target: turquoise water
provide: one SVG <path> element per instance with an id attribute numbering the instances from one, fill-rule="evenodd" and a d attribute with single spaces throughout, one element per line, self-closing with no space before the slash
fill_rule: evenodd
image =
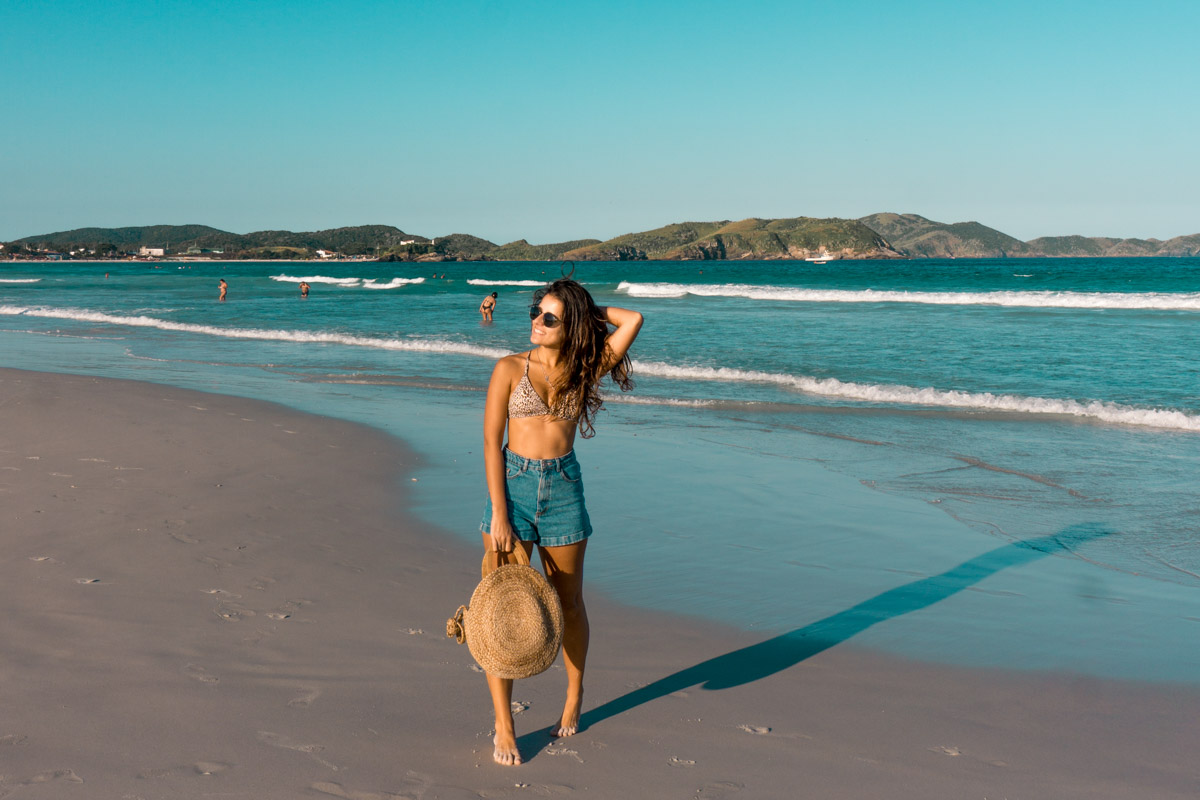
<path id="1" fill-rule="evenodd" d="M 589 580 L 624 600 L 774 633 L 837 630 L 857 644 L 943 661 L 1181 681 L 1200 679 L 1200 505 L 1195 488 L 1200 451 L 1200 259 L 957 260 L 887 262 L 647 262 L 580 264 L 576 274 L 601 302 L 638 308 L 648 320 L 633 352 L 637 390 L 610 397 L 595 439 L 578 444 L 599 537 L 589 552 Z M 484 385 L 496 356 L 526 347 L 528 297 L 559 268 L 541 263 L 372 264 L 0 264 L 0 365 L 131 378 L 265 399 L 373 425 L 410 441 L 422 456 L 418 513 L 473 541 L 485 490 L 478 448 Z M 495 325 L 481 325 L 475 308 L 491 290 L 500 293 Z M 869 608 L 870 625 L 821 626 L 855 608 Z M 218 277 L 230 282 L 229 303 L 215 303 Z M 298 298 L 301 277 L 314 286 L 309 300 Z"/>

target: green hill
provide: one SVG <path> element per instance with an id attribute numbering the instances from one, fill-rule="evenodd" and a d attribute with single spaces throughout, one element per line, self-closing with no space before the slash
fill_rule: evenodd
<path id="1" fill-rule="evenodd" d="M 700 223 L 689 222 L 673 224 L 646 232 L 626 234 L 603 242 L 597 242 L 571 250 L 563 255 L 569 260 L 635 260 L 663 258 L 666 253 L 704 238 L 722 227 L 727 221 Z"/>
<path id="2" fill-rule="evenodd" d="M 314 232 L 260 231 L 247 234 L 242 238 L 247 247 L 280 246 L 302 248 L 312 251 L 323 249 L 351 255 L 374 253 L 378 250 L 401 246 L 403 242 L 411 240 L 420 244 L 429 243 L 427 238 L 407 233 L 393 226 L 383 225 L 367 225 L 323 230 Z"/>
<path id="3" fill-rule="evenodd" d="M 1179 256 L 1192 255 L 1200 251 L 1200 234 L 1190 237 L 1178 237 L 1167 242 L 1151 239 L 1120 239 L 1103 237 L 1064 236 L 1060 237 L 1042 237 L 1028 241 L 1029 255 L 1051 257 L 1076 257 L 1087 256 L 1100 257 Z"/>
<path id="4" fill-rule="evenodd" d="M 524 239 L 520 239 L 493 249 L 487 255 L 490 259 L 509 261 L 533 261 L 570 259 L 567 253 L 576 249 L 597 243 L 600 240 L 592 239 L 577 240 L 566 242 L 541 245 L 533 245 Z"/>
<path id="5" fill-rule="evenodd" d="M 121 247 L 155 247 L 176 248 L 201 237 L 211 236 L 234 237 L 238 236 L 204 225 L 157 225 L 151 226 L 112 228 L 102 228 L 92 227 L 28 237 L 16 240 L 23 244 L 60 248 L 76 245 L 112 244 Z"/>
<path id="6" fill-rule="evenodd" d="M 470 259 L 475 259 L 486 256 L 497 249 L 497 245 L 490 241 L 467 234 L 460 234 L 456 233 L 436 238 L 437 248 L 449 255 Z"/>
<path id="7" fill-rule="evenodd" d="M 1107 247 L 1107 243 L 1114 241 L 1073 235 L 1072 236 L 1042 237 L 1030 240 L 1027 244 L 1032 254 L 1049 257 L 1070 256 L 1102 256 Z"/>
<path id="8" fill-rule="evenodd" d="M 24 244 L 60 248 L 82 245 L 93 249 L 97 244 L 109 243 L 126 250 L 135 250 L 140 247 L 161 247 L 178 253 L 195 246 L 204 249 L 222 249 L 229 253 L 244 252 L 258 257 L 262 252 L 286 248 L 302 256 L 311 256 L 318 248 L 352 255 L 368 254 L 412 240 L 418 243 L 429 243 L 425 237 L 408 234 L 393 226 L 373 225 L 337 228 L 313 232 L 296 232 L 280 230 L 259 231 L 246 234 L 237 234 L 202 225 L 158 225 L 126 228 L 85 228 L 25 238 L 19 241 Z"/>
<path id="9" fill-rule="evenodd" d="M 946 224 L 930 220 L 915 214 L 879 213 L 860 218 L 860 222 L 887 239 L 895 249 L 910 257 L 944 258 L 953 257 L 1001 257 L 1029 255 L 1027 245 L 1020 240 L 976 222 Z"/>
<path id="10" fill-rule="evenodd" d="M 1200 256 L 1200 233 L 1173 238 L 1161 243 L 1156 254 L 1162 256 L 1187 257 Z"/>
<path id="11" fill-rule="evenodd" d="M 318 250 L 399 260 L 680 260 L 800 259 L 824 253 L 843 259 L 912 257 L 916 258 L 1085 257 L 1200 256 L 1200 233 L 1167 240 L 1070 236 L 1042 237 L 1025 242 L 976 222 L 940 223 L 915 214 L 878 213 L 857 219 L 795 217 L 776 219 L 747 218 L 739 221 L 684 222 L 604 240 L 584 239 L 535 246 L 523 238 L 500 246 L 470 234 L 457 233 L 431 240 L 389 225 L 365 225 L 306 232 L 268 230 L 237 234 L 202 225 L 165 225 L 113 228 L 92 227 L 26 237 L 15 242 L 31 249 L 66 251 L 78 248 L 135 253 L 139 247 L 165 248 L 169 254 L 185 253 L 190 248 L 223 252 L 225 258 L 313 258 Z"/>
<path id="12" fill-rule="evenodd" d="M 800 259 L 825 252 L 844 258 L 899 257 L 882 237 L 856 220 L 826 219 L 800 217 L 779 219 L 751 218 L 735 222 L 728 221 L 679 223 L 644 232 L 628 234 L 566 253 L 565 258 L 579 260 L 623 260 L 646 259 L 681 260 Z"/>

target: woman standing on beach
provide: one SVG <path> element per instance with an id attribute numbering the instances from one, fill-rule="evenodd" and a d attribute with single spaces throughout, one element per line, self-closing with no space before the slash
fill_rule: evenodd
<path id="1" fill-rule="evenodd" d="M 628 351 L 644 321 L 640 313 L 615 307 L 598 307 L 580 283 L 565 277 L 536 292 L 530 309 L 532 350 L 503 357 L 495 367 L 488 387 L 484 424 L 484 455 L 489 499 L 480 525 L 485 549 L 506 552 L 520 545 L 530 554 L 536 543 L 548 578 L 562 602 L 564 617 L 563 655 L 569 683 L 562 718 L 549 729 L 552 736 L 570 736 L 577 731 L 583 695 L 582 683 L 590 632 L 582 592 L 584 554 L 591 525 L 584 503 L 581 469 L 572 450 L 577 430 L 586 438 L 594 435 L 593 420 L 602 403 L 597 386 L 607 374 L 624 390 L 632 389 Z M 511 709 L 512 681 L 488 674 L 487 679 L 495 711 L 494 761 L 504 765 L 520 764 Z"/>

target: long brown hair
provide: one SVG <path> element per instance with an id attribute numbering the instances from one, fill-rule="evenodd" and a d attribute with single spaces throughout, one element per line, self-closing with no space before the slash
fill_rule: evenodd
<path id="1" fill-rule="evenodd" d="M 569 278 L 562 278 L 535 292 L 533 296 L 534 305 L 539 304 L 545 295 L 554 295 L 563 305 L 562 323 L 564 330 L 563 342 L 560 349 L 561 377 L 554 383 L 552 405 L 561 406 L 575 400 L 580 411 L 579 426 L 581 436 L 589 438 L 595 435 L 593 420 L 603 403 L 599 393 L 599 384 L 607 373 L 624 392 L 633 389 L 631 361 L 627 353 L 607 371 L 604 366 L 612 351 L 607 342 L 609 330 L 607 322 L 588 291 L 579 283 Z"/>

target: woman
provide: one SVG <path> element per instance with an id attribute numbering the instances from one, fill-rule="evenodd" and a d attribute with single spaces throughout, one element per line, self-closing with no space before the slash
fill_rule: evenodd
<path id="1" fill-rule="evenodd" d="M 482 317 L 482 321 L 487 322 L 491 322 L 493 317 L 493 312 L 497 302 L 498 292 L 493 292 L 483 299 L 479 308 Z"/>
<path id="2" fill-rule="evenodd" d="M 494 368 L 487 394 L 484 425 L 484 455 L 489 498 L 481 525 L 485 549 L 506 553 L 521 545 L 529 555 L 536 543 L 548 578 L 561 600 L 564 614 L 563 654 L 569 683 L 562 718 L 549 731 L 553 737 L 575 734 L 580 715 L 589 630 L 582 592 L 583 560 L 591 525 L 584 503 L 580 468 L 572 451 L 577 429 L 586 439 L 594 434 L 593 419 L 602 404 L 597 387 L 607 373 L 624 390 L 632 389 L 628 351 L 643 324 L 640 313 L 614 307 L 598 308 L 587 291 L 578 283 L 566 277 L 535 293 L 530 313 L 532 350 L 503 357 Z M 512 681 L 487 675 L 495 713 L 494 761 L 503 765 L 520 764 L 511 709 Z"/>

